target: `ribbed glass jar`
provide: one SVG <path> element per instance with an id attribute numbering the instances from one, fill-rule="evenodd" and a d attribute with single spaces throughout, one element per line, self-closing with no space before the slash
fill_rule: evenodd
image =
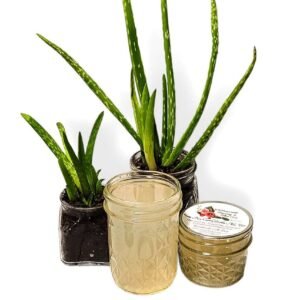
<path id="1" fill-rule="evenodd" d="M 172 282 L 175 276 L 177 267 L 178 237 L 178 222 L 181 205 L 181 195 L 180 184 L 174 177 L 158 172 L 142 171 L 128 173 L 116 176 L 107 183 L 104 192 L 104 208 L 108 216 L 108 226 L 110 261 L 111 269 L 113 277 L 118 286 L 127 291 L 139 294 L 153 293 L 167 288 Z"/>
<path id="2" fill-rule="evenodd" d="M 223 202 L 211 201 L 213 202 L 204 202 L 195 205 L 185 210 L 180 217 L 179 242 L 179 257 L 181 269 L 188 279 L 198 284 L 211 287 L 222 287 L 232 285 L 243 277 L 247 256 L 247 250 L 252 241 L 252 235 L 253 219 L 249 212 L 238 206 Z"/>

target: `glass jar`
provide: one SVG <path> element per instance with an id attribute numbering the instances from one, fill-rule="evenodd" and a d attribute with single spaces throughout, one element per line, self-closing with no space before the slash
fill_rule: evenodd
<path id="1" fill-rule="evenodd" d="M 127 291 L 139 294 L 153 293 L 167 288 L 172 282 L 175 276 L 177 268 L 178 236 L 178 222 L 181 205 L 181 195 L 180 184 L 175 178 L 163 173 L 147 171 L 141 171 L 119 175 L 111 179 L 107 184 L 104 190 L 104 207 L 108 217 L 108 225 L 110 260 L 111 269 L 113 277 L 118 286 Z"/>
<path id="2" fill-rule="evenodd" d="M 81 207 L 70 204 L 67 199 L 68 198 L 65 189 L 61 195 L 61 205 L 59 222 L 60 244 L 60 249 L 61 259 L 65 264 L 72 265 L 109 265 L 108 245 L 107 222 L 107 216 L 103 208 L 103 199 L 97 203 L 94 207 Z"/>
<path id="3" fill-rule="evenodd" d="M 191 165 L 183 170 L 175 172 L 169 172 L 162 170 L 158 170 L 170 175 L 176 178 L 180 182 L 182 193 L 182 207 L 181 211 L 190 206 L 198 202 L 198 189 L 197 178 L 195 174 L 197 167 L 195 160 Z M 146 164 L 144 161 L 144 158 L 140 150 L 132 156 L 130 160 L 130 166 L 132 171 L 145 170 L 147 169 Z M 178 161 L 180 161 L 187 155 L 188 151 L 183 151 L 179 157 Z"/>
<path id="4" fill-rule="evenodd" d="M 222 287 L 234 284 L 243 277 L 247 256 L 247 250 L 252 241 L 252 237 L 253 219 L 249 212 L 238 206 L 229 203 L 213 201 L 214 202 L 204 202 L 195 205 L 185 210 L 180 217 L 179 242 L 179 257 L 181 269 L 188 279 L 198 284 L 211 287 Z"/>

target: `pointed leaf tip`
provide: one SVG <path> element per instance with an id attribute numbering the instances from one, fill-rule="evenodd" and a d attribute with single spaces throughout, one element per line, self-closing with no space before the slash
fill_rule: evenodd
<path id="1" fill-rule="evenodd" d="M 27 120 L 31 117 L 29 115 L 24 113 L 20 113 L 21 116 L 26 120 Z"/>

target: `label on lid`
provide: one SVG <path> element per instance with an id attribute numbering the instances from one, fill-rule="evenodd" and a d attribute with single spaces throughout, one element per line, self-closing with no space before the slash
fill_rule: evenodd
<path id="1" fill-rule="evenodd" d="M 186 209 L 182 215 L 182 221 L 185 226 L 191 231 L 197 234 L 212 237 L 218 237 L 222 238 L 237 235 L 241 233 L 247 229 L 250 225 L 251 219 L 250 215 L 244 210 L 234 205 L 228 203 L 218 202 L 204 202 L 192 206 Z"/>

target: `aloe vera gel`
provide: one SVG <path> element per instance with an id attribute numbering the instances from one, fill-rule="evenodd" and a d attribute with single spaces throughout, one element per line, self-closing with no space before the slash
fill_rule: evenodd
<path id="1" fill-rule="evenodd" d="M 117 176 L 110 180 L 106 186 L 104 192 L 105 199 L 104 206 L 108 216 L 108 226 L 110 261 L 113 278 L 119 287 L 130 292 L 141 294 L 153 293 L 167 288 L 172 282 L 175 276 L 177 267 L 178 237 L 178 222 L 181 205 L 181 192 L 179 182 L 171 176 L 157 172 L 142 172 L 129 173 Z"/>

